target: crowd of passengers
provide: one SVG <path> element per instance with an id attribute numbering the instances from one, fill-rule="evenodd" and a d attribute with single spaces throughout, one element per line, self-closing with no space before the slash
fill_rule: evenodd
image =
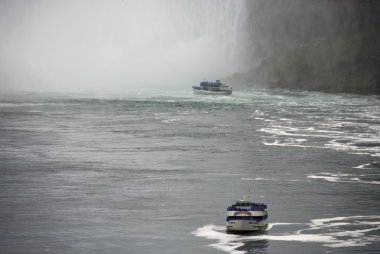
<path id="1" fill-rule="evenodd" d="M 256 211 L 265 211 L 266 208 L 267 210 L 267 205 L 259 203 L 253 203 L 255 204 L 251 204 L 250 209 Z M 250 205 L 244 205 L 240 204 L 239 206 L 235 204 L 231 206 L 227 208 L 227 211 L 232 211 L 247 210 L 247 208 L 246 207 Z M 241 206 L 243 207 L 245 208 L 241 208 Z"/>
<path id="2" fill-rule="evenodd" d="M 220 82 L 202 82 L 201 81 L 200 86 L 215 87 L 218 87 L 222 85 Z"/>

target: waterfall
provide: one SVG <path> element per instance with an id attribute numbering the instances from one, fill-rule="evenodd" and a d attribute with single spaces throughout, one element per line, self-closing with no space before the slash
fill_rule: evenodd
<path id="1" fill-rule="evenodd" d="M 179 33 L 175 33 L 180 36 L 184 36 L 188 40 L 205 37 L 210 38 L 220 45 L 224 47 L 226 51 L 224 52 L 229 57 L 233 57 L 237 54 L 237 50 L 240 42 L 239 39 L 245 16 L 244 0 L 196 0 L 174 1 L 172 0 L 170 5 L 176 7 L 180 14 L 175 22 L 175 30 Z M 180 33 L 181 29 L 185 34 Z"/>
<path id="2" fill-rule="evenodd" d="M 211 79 L 220 79 L 242 69 L 244 50 L 244 33 L 243 28 L 246 15 L 245 0 L 167 0 L 165 1 L 140 1 L 137 7 L 142 9 L 136 13 L 145 13 L 145 15 L 133 17 L 131 23 L 136 24 L 139 28 L 133 37 L 137 36 L 135 51 L 143 51 L 143 55 L 148 52 L 157 59 L 160 59 L 160 72 L 157 77 L 165 79 L 165 83 L 173 81 L 178 84 L 180 82 L 195 82 L 204 77 Z M 161 68 L 162 64 L 168 68 Z"/>
<path id="3" fill-rule="evenodd" d="M 149 87 L 156 86 L 187 87 L 203 78 L 218 79 L 225 77 L 239 70 L 242 66 L 244 53 L 244 20 L 247 15 L 245 5 L 247 0 L 112 0 L 108 1 L 96 0 L 65 1 L 51 0 L 40 0 L 24 5 L 11 1 L 3 3 L 4 10 L 16 10 L 17 19 L 12 15 L 1 15 L 0 22 L 16 28 L 2 38 L 2 47 L 0 51 L 3 57 L 0 61 L 0 74 L 18 86 L 43 90 L 78 89 L 114 89 L 124 90 L 130 87 L 142 86 Z"/>

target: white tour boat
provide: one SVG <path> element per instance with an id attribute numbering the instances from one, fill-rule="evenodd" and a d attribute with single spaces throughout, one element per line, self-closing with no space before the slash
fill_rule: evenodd
<path id="1" fill-rule="evenodd" d="M 232 93 L 232 88 L 224 84 L 222 84 L 220 80 L 216 80 L 215 82 L 206 81 L 202 81 L 199 86 L 192 86 L 194 94 L 211 95 L 231 95 Z"/>
<path id="2" fill-rule="evenodd" d="M 227 219 L 226 217 L 227 225 L 227 232 L 247 233 L 265 230 L 268 226 L 268 216 L 267 205 L 262 203 L 255 203 L 252 201 L 251 192 L 246 198 L 245 195 L 242 199 L 238 200 L 232 205 L 227 208 Z"/>

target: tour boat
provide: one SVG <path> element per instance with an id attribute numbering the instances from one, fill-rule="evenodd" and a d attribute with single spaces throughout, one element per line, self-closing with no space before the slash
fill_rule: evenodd
<path id="1" fill-rule="evenodd" d="M 255 203 L 252 201 L 251 192 L 246 198 L 245 195 L 242 199 L 238 200 L 232 205 L 227 208 L 227 216 L 226 220 L 227 222 L 227 231 L 230 232 L 245 233 L 261 231 L 265 230 L 268 226 L 268 218 L 267 205 L 262 203 Z"/>
<path id="2" fill-rule="evenodd" d="M 199 86 L 192 86 L 194 94 L 213 95 L 231 95 L 232 93 L 232 88 L 224 84 L 222 84 L 220 80 L 216 80 L 215 82 L 206 81 L 202 81 Z"/>

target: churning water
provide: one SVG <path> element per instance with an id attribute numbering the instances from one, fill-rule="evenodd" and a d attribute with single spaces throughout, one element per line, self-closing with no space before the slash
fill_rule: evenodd
<path id="1" fill-rule="evenodd" d="M 42 96 L 2 98 L 0 105 L 0 253 L 275 253 L 380 253 L 380 101 L 379 97 L 338 95 L 304 92 L 250 90 L 236 93 L 229 97 L 205 97 L 192 95 L 190 91 L 145 93 L 123 97 L 107 98 L 76 96 Z M 270 227 L 265 233 L 243 236 L 227 234 L 224 229 L 226 207 L 249 189 L 253 189 L 255 201 L 268 203 Z"/>

